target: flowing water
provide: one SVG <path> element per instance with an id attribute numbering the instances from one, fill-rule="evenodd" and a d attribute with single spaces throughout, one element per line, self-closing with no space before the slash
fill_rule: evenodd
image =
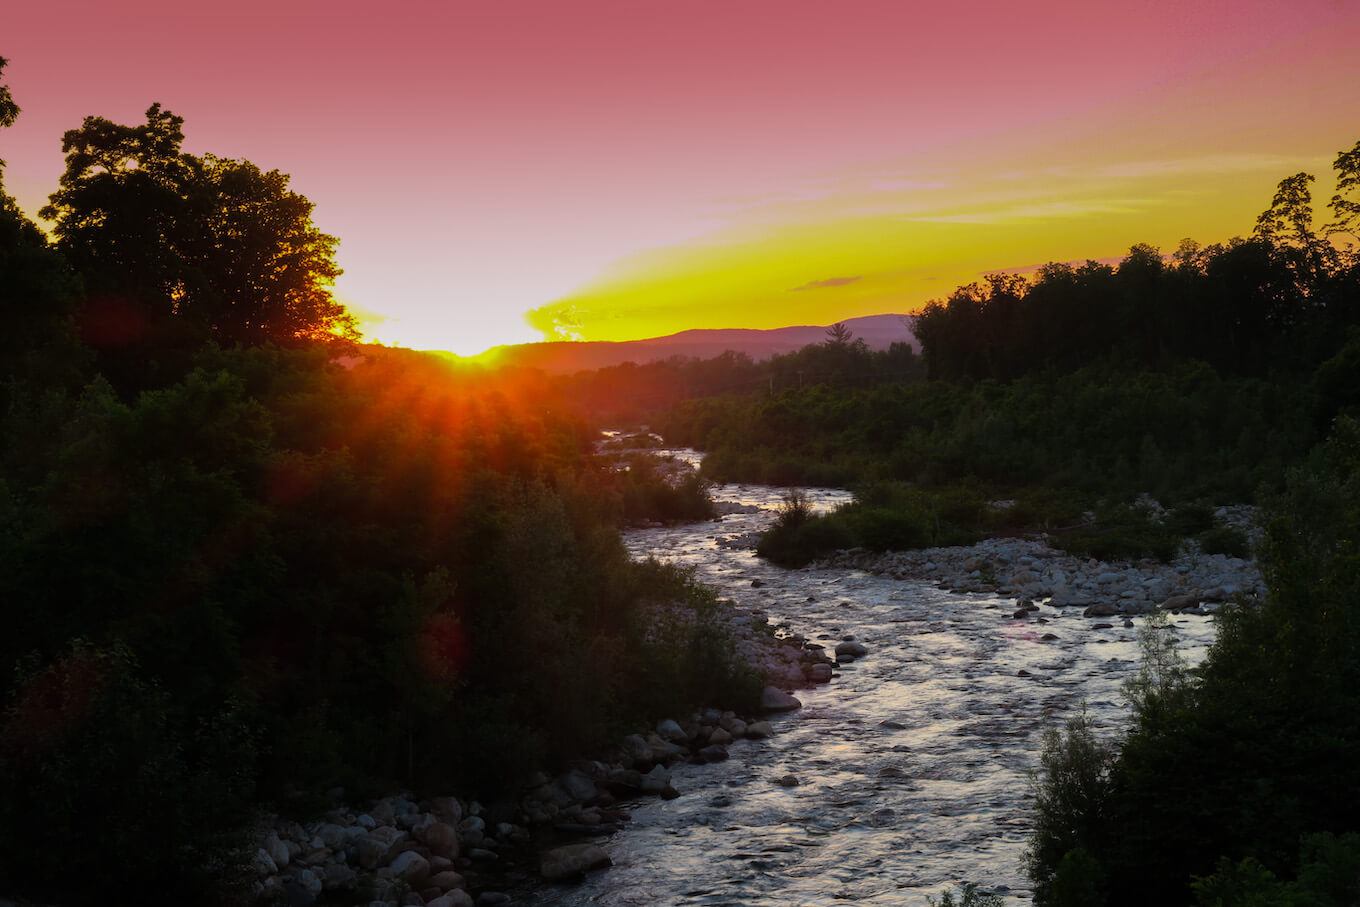
<path id="1" fill-rule="evenodd" d="M 1137 630 L 1121 626 L 1100 630 L 1078 610 L 1042 607 L 1035 620 L 1012 621 L 1013 602 L 992 596 L 950 594 L 925 583 L 839 569 L 784 570 L 757 559 L 751 551 L 720 547 L 716 540 L 763 529 L 774 519 L 783 490 L 761 486 L 716 486 L 714 499 L 759 506 L 760 512 L 728 515 L 717 522 L 629 531 L 625 536 L 632 553 L 693 566 L 699 578 L 741 605 L 764 609 L 770 619 L 829 647 L 850 634 L 869 648 L 868 657 L 843 667 L 829 684 L 796 693 L 804 707 L 774 718 L 775 737 L 766 741 L 736 741 L 726 763 L 673 766 L 677 800 L 648 799 L 634 803 L 626 830 L 603 843 L 615 864 L 578 884 L 541 890 L 537 904 L 655 905 L 659 904 L 828 905 L 852 901 L 880 905 L 923 905 L 966 880 L 1002 895 L 1007 905 L 1029 903 L 1030 891 L 1020 863 L 1031 821 L 1028 774 L 1037 764 L 1042 732 L 1085 706 L 1097 725 L 1114 734 L 1128 716 L 1121 686 L 1138 665 Z M 1198 662 L 1214 632 L 1206 617 L 1174 617 L 1184 656 Z M 848 499 L 847 492 L 813 489 L 808 496 L 822 509 Z M 792 774 L 796 787 L 778 783 Z"/>

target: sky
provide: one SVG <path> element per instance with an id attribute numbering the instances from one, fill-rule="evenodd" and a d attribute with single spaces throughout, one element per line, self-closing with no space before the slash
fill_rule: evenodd
<path id="1" fill-rule="evenodd" d="M 438 0 L 241 0 L 227 5 L 140 0 L 44 0 L 6 11 L 0 42 L 7 82 L 24 113 L 0 138 L 6 187 L 34 217 L 62 173 L 61 135 L 89 114 L 135 124 L 154 101 L 185 118 L 185 151 L 251 160 L 292 175 L 292 187 L 315 203 L 314 223 L 339 239 L 337 297 L 357 315 L 366 337 L 387 344 L 472 354 L 494 345 L 546 339 L 623 340 L 691 329 L 825 324 L 860 315 L 910 311 L 992 271 L 1027 271 L 1049 261 L 1116 259 L 1142 241 L 1172 252 L 1183 236 L 1210 243 L 1249 233 L 1280 179 L 1304 169 L 1315 174 L 1318 208 L 1332 195 L 1331 160 L 1360 140 L 1360 0 L 1071 0 L 916 2 L 713 0 Z"/>

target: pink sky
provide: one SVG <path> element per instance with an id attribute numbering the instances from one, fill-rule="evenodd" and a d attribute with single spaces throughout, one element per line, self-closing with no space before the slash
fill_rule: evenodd
<path id="1" fill-rule="evenodd" d="M 251 160 L 292 174 L 294 187 L 315 202 L 317 226 L 341 238 L 339 296 L 363 315 L 369 335 L 386 342 L 464 352 L 542 336 L 524 318 L 563 334 L 614 339 L 700 327 L 764 327 L 912 308 L 987 270 L 1118 254 L 1140 240 L 1171 247 L 1184 234 L 1209 242 L 1247 231 L 1279 179 L 1302 168 L 1318 173 L 1321 202 L 1330 196 L 1329 161 L 1360 138 L 1360 10 L 1356 0 L 1106 3 L 638 2 L 247 2 L 218 6 L 132 0 L 117 4 L 52 0 L 7 13 L 0 49 L 22 117 L 0 137 L 7 187 L 31 213 L 42 204 L 61 172 L 60 136 L 90 114 L 133 123 L 154 100 L 185 117 L 186 150 Z M 850 276 L 864 278 L 793 294 L 794 287 Z"/>

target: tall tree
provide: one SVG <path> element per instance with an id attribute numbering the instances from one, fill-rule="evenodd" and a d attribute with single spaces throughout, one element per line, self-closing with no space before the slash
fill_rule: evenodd
<path id="1" fill-rule="evenodd" d="M 1360 240 L 1360 140 L 1352 149 L 1339 153 L 1333 165 L 1337 175 L 1336 192 L 1329 203 L 1336 220 L 1325 228 L 1329 237 L 1340 234 L 1348 235 L 1354 240 Z"/>
<path id="2" fill-rule="evenodd" d="M 352 317 L 332 297 L 328 288 L 341 272 L 333 260 L 338 239 L 319 231 L 311 222 L 312 202 L 288 189 L 289 178 L 278 171 L 265 172 L 252 163 L 183 153 L 183 119 L 155 104 L 147 111 L 145 124 L 127 126 L 88 116 L 80 128 L 65 133 L 66 172 L 41 216 L 54 220 L 58 243 L 95 293 L 135 306 L 153 327 L 174 321 L 227 344 L 358 336 Z"/>

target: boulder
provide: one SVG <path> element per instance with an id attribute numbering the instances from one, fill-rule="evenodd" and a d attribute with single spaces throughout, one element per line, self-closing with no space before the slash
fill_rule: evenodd
<path id="1" fill-rule="evenodd" d="M 642 777 L 640 786 L 644 792 L 660 794 L 670 783 L 670 774 L 662 765 L 655 765 L 652 770 Z"/>
<path id="2" fill-rule="evenodd" d="M 443 893 L 453 889 L 466 887 L 465 878 L 458 872 L 451 870 L 445 870 L 430 877 L 428 884 L 433 887 L 438 887 Z"/>
<path id="3" fill-rule="evenodd" d="M 704 762 L 712 762 L 723 761 L 729 758 L 729 753 L 726 747 L 718 744 L 713 744 L 702 747 L 697 754 Z"/>
<path id="4" fill-rule="evenodd" d="M 733 743 L 733 735 L 723 728 L 719 727 L 713 730 L 708 739 L 709 744 L 726 745 Z"/>
<path id="5" fill-rule="evenodd" d="M 450 825 L 444 822 L 434 822 L 424 828 L 423 834 L 424 842 L 429 849 L 432 855 L 453 859 L 457 859 L 459 855 L 459 843 L 456 830 Z"/>
<path id="6" fill-rule="evenodd" d="M 593 844 L 584 843 L 561 846 L 553 849 L 543 855 L 541 867 L 541 876 L 548 881 L 566 881 L 580 876 L 593 869 L 602 868 L 612 865 L 612 861 L 602 848 Z"/>
<path id="7" fill-rule="evenodd" d="M 572 800 L 582 802 L 589 802 L 597 796 L 596 783 L 582 771 L 573 769 L 558 777 L 555 784 L 566 796 Z"/>
<path id="8" fill-rule="evenodd" d="M 1082 616 L 1089 617 L 1110 617 L 1116 614 L 1117 610 L 1113 604 L 1106 602 L 1098 602 L 1087 607 L 1084 611 Z"/>
<path id="9" fill-rule="evenodd" d="M 809 666 L 806 672 L 807 680 L 812 683 L 824 683 L 828 682 L 832 679 L 833 669 L 830 664 L 822 663 L 817 663 Z"/>
<path id="10" fill-rule="evenodd" d="M 279 870 L 284 868 L 290 863 L 290 854 L 288 849 L 275 831 L 270 831 L 263 840 L 262 846 Z"/>
<path id="11" fill-rule="evenodd" d="M 676 744 L 686 744 L 691 736 L 685 732 L 674 719 L 665 719 L 657 724 L 656 733 L 664 740 Z"/>
<path id="12" fill-rule="evenodd" d="M 771 737 L 773 733 L 772 725 L 767 721 L 755 721 L 746 727 L 746 737 L 753 739 L 763 739 Z"/>
<path id="13" fill-rule="evenodd" d="M 790 711 L 801 707 L 801 702 L 793 696 L 774 686 L 766 686 L 762 692 L 761 701 L 761 708 L 766 711 Z"/>
<path id="14" fill-rule="evenodd" d="M 415 851 L 408 850 L 400 854 L 392 861 L 390 868 L 397 877 L 405 880 L 414 886 L 424 881 L 430 874 L 430 865 L 427 859 Z"/>

